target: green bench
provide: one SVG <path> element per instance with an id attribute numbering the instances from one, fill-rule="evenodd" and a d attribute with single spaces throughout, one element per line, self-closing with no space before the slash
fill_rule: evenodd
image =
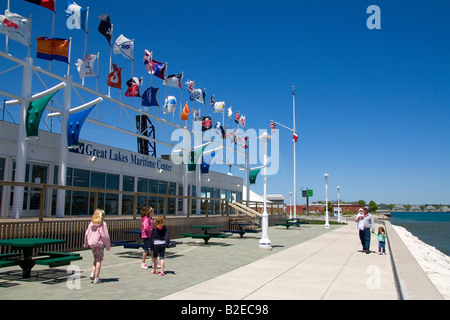
<path id="1" fill-rule="evenodd" d="M 244 234 L 247 233 L 257 233 L 261 232 L 261 230 L 255 229 L 240 229 L 236 230 L 222 230 L 223 232 L 232 233 L 236 233 L 240 235 L 240 238 L 243 238 Z"/>
<path id="2" fill-rule="evenodd" d="M 204 234 L 188 233 L 183 233 L 179 234 L 185 237 L 198 238 L 199 238 L 203 239 L 206 245 L 210 239 L 213 238 L 226 238 L 231 236 L 231 234 L 223 233 L 208 233 Z"/>
<path id="3" fill-rule="evenodd" d="M 59 252 L 52 252 L 46 251 L 48 252 L 42 252 L 38 255 L 43 256 L 47 256 L 42 258 L 37 258 L 33 260 L 37 265 L 47 265 L 52 268 L 65 265 L 69 265 L 72 261 L 81 260 L 82 258 L 79 253 Z"/>
<path id="4" fill-rule="evenodd" d="M 13 266 L 19 264 L 20 261 L 17 259 L 11 259 L 21 257 L 21 253 L 6 253 L 4 254 L 0 254 L 0 268 L 2 267 L 6 267 Z"/>

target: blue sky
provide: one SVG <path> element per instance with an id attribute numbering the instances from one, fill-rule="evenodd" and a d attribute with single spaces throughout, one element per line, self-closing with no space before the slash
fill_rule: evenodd
<path id="1" fill-rule="evenodd" d="M 297 204 L 305 203 L 300 190 L 307 187 L 314 190 L 312 201 L 325 200 L 324 173 L 328 173 L 328 200 L 337 200 L 337 185 L 341 187 L 340 198 L 345 201 L 372 200 L 378 203 L 450 203 L 450 128 L 450 44 L 448 15 L 450 5 L 449 1 L 383 1 L 379 0 L 251 1 L 128 1 L 80 0 L 76 3 L 83 7 L 89 6 L 88 53 L 100 52 L 100 92 L 107 93 L 106 76 L 108 72 L 109 47 L 104 37 L 97 31 L 99 14 L 109 14 L 114 25 L 114 40 L 121 34 L 135 41 L 134 76 L 144 77 L 144 87 L 149 86 L 149 78 L 142 62 L 144 49 L 152 50 L 155 61 L 168 62 L 168 74 L 184 72 L 184 80 L 195 80 L 197 88 L 206 88 L 208 98 L 212 95 L 246 116 L 247 128 L 269 129 L 271 119 L 292 128 L 292 86 L 296 86 L 296 126 L 299 137 L 297 144 Z M 288 197 L 293 190 L 293 157 L 292 134 L 279 126 L 280 164 L 278 174 L 269 177 L 268 193 L 281 193 Z M 26 16 L 33 15 L 33 39 L 39 36 L 50 36 L 52 13 L 46 9 L 21 0 L 11 0 L 11 11 Z M 73 37 L 72 62 L 81 57 L 84 49 L 84 31 L 66 29 L 65 1 L 57 0 L 55 37 Z M 135 151 L 136 140 L 87 124 L 79 138 L 109 144 Z M 381 30 L 369 30 L 366 25 L 368 6 L 373 4 L 381 8 Z M 124 67 L 124 79 L 131 75 L 131 62 L 119 55 L 113 55 L 113 63 Z M 26 48 L 10 41 L 9 52 L 20 58 L 27 55 Z M 62 76 L 68 67 L 62 63 L 53 61 L 51 70 Z M 261 194 L 263 189 L 261 176 L 251 190 Z M 228 167 L 216 164 L 211 169 L 227 173 Z M 48 61 L 35 59 L 35 64 L 48 69 Z M 71 71 L 74 81 L 81 82 L 73 65 Z M 86 86 L 96 88 L 94 79 L 86 79 Z M 179 89 L 168 88 L 169 93 L 179 97 Z M 4 50 L 4 36 L 0 35 L 0 50 Z M 35 57 L 36 47 L 32 40 L 31 57 Z M 166 90 L 157 78 L 152 84 Z M 114 107 L 104 103 L 102 112 Z M 183 87 L 183 100 L 187 100 L 188 92 Z M 233 169 L 233 174 L 243 176 L 243 172 Z M 112 96 L 119 99 L 118 91 L 113 91 Z M 2 7 L 6 9 L 6 0 L 1 0 Z"/>

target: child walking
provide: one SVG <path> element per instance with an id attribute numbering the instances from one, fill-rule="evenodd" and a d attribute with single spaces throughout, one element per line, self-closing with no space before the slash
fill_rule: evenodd
<path id="1" fill-rule="evenodd" d="M 374 232 L 378 237 L 378 244 L 379 242 L 378 249 L 378 254 L 380 255 L 383 254 L 381 253 L 386 254 L 385 249 L 386 238 L 386 234 L 384 229 L 381 225 L 378 229 L 378 232 Z"/>
<path id="2" fill-rule="evenodd" d="M 154 225 L 151 235 L 150 246 L 153 251 L 153 258 L 154 270 L 151 272 L 154 274 L 158 274 L 157 267 L 158 263 L 157 258 L 160 257 L 160 265 L 161 271 L 160 275 L 163 276 L 165 275 L 164 271 L 165 263 L 165 250 L 167 246 L 170 242 L 167 229 L 165 223 L 164 219 L 159 216 L 155 218 Z"/>
<path id="3" fill-rule="evenodd" d="M 143 241 L 143 247 L 144 251 L 142 255 L 142 259 L 141 268 L 144 269 L 148 269 L 146 262 L 146 257 L 150 252 L 150 258 L 152 258 L 152 252 L 150 249 L 150 239 L 153 227 L 153 219 L 154 209 L 151 207 L 144 207 L 140 209 L 141 215 L 141 220 L 142 224 L 141 229 L 141 237 Z"/>
<path id="4" fill-rule="evenodd" d="M 109 251 L 111 246 L 110 239 L 107 226 L 104 221 L 105 211 L 101 209 L 96 209 L 93 215 L 85 233 L 84 243 L 84 247 L 90 246 L 94 257 L 93 268 L 90 277 L 94 284 L 100 283 L 99 275 L 104 255 L 104 247 Z"/>

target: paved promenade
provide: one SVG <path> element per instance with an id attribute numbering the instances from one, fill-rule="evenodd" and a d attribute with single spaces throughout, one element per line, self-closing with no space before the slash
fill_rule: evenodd
<path id="1" fill-rule="evenodd" d="M 307 224 L 287 229 L 279 226 L 269 228 L 269 236 L 273 246 L 272 251 L 258 248 L 259 234 L 246 234 L 243 239 L 236 235 L 226 239 L 211 239 L 207 246 L 203 241 L 189 238 L 173 239 L 183 243 L 166 251 L 166 276 L 154 275 L 148 270 L 140 269 L 142 250 L 113 247 L 105 256 L 100 276 L 102 283 L 93 285 L 89 279 L 92 263 L 91 250 L 82 251 L 83 260 L 73 262 L 71 266 L 51 269 L 41 266 L 35 266 L 30 279 L 22 279 L 20 267 L 0 268 L 0 300 L 24 299 L 73 300 L 81 299 L 94 300 L 100 299 L 115 300 L 121 299 L 206 300 L 295 300 L 304 299 L 317 300 L 340 299 L 351 300 L 372 299 L 395 300 L 399 298 L 389 252 L 385 255 L 362 253 L 355 224 L 351 221 L 348 225 L 340 226 L 333 225 L 328 230 L 322 225 Z M 375 251 L 377 247 L 377 238 L 372 236 L 371 250 Z"/>

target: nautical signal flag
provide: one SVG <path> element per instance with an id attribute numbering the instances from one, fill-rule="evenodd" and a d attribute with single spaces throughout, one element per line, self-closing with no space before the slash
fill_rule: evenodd
<path id="1" fill-rule="evenodd" d="M 126 92 L 125 91 L 125 96 L 130 97 L 140 97 L 139 90 L 139 88 L 141 80 L 136 77 L 133 77 L 126 82 L 128 88 Z"/>
<path id="2" fill-rule="evenodd" d="M 37 58 L 48 60 L 56 60 L 64 62 L 69 63 L 69 52 L 70 42 L 69 40 L 56 38 L 39 37 L 37 40 Z"/>
<path id="3" fill-rule="evenodd" d="M 134 42 L 134 41 L 127 38 L 121 34 L 116 40 L 114 44 L 114 54 L 121 54 L 126 58 L 130 60 L 133 60 Z"/>
<path id="4" fill-rule="evenodd" d="M 55 11 L 55 0 L 24 0 L 26 1 L 43 7 L 48 9 L 52 11 Z"/>
<path id="5" fill-rule="evenodd" d="M 188 118 L 190 112 L 187 101 L 184 106 L 183 111 L 181 117 L 182 120 L 188 120 L 189 116 Z"/>
<path id="6" fill-rule="evenodd" d="M 17 14 L 5 10 L 5 15 L 0 15 L 0 33 L 7 35 L 11 39 L 20 43 L 27 46 L 30 46 L 31 36 L 31 24 L 29 20 Z"/>
<path id="7" fill-rule="evenodd" d="M 159 107 L 159 105 L 157 99 L 157 95 L 159 88 L 150 87 L 143 92 L 142 99 L 142 105 L 145 106 L 155 106 Z"/>
<path id="8" fill-rule="evenodd" d="M 298 139 L 298 136 L 294 131 L 293 136 L 293 142 L 296 143 Z"/>
<path id="9" fill-rule="evenodd" d="M 107 40 L 109 45 L 111 46 L 112 32 L 112 25 L 110 20 L 110 16 L 106 14 L 96 17 L 101 20 L 99 25 L 98 27 L 98 31 L 103 35 L 104 35 Z"/>
<path id="10" fill-rule="evenodd" d="M 107 80 L 107 82 L 108 86 L 120 89 L 122 88 L 122 67 L 120 68 L 118 68 L 116 64 L 113 64 L 113 68 L 112 72 L 108 75 Z"/>
<path id="11" fill-rule="evenodd" d="M 68 29 L 81 29 L 85 31 L 86 31 L 87 9 L 83 8 L 78 5 L 72 0 L 66 0 L 66 11 L 65 11 L 67 19 L 66 24 Z"/>
<path id="12" fill-rule="evenodd" d="M 164 79 L 163 84 L 164 85 L 172 87 L 174 87 L 182 89 L 181 82 L 181 80 L 183 76 L 182 72 L 181 74 L 178 74 L 170 75 L 166 78 Z"/>

